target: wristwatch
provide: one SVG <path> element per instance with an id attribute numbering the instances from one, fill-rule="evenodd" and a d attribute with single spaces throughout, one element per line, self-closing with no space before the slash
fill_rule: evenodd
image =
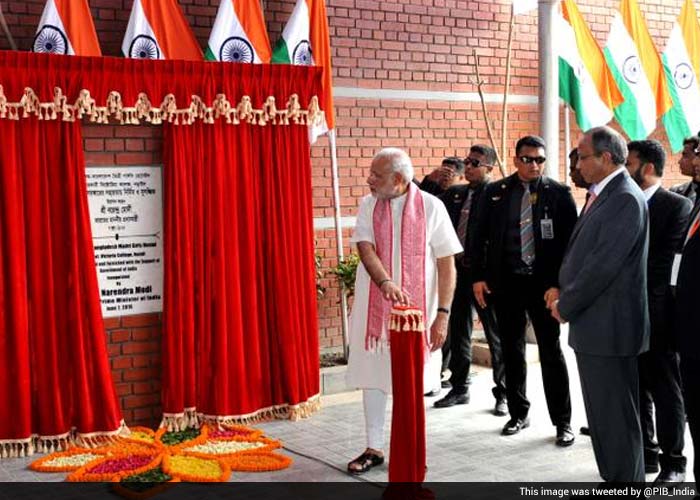
<path id="1" fill-rule="evenodd" d="M 441 312 L 449 315 L 450 314 L 450 310 L 447 308 L 443 307 L 439 307 L 438 306 L 437 311 L 439 313 Z"/>

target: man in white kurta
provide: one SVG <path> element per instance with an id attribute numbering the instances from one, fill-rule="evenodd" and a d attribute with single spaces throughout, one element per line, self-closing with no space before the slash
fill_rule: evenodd
<path id="1" fill-rule="evenodd" d="M 402 150 L 388 148 L 375 155 L 368 181 L 372 193 L 361 200 L 355 230 L 350 242 L 359 246 L 361 262 L 357 270 L 354 301 L 349 324 L 349 337 L 350 351 L 346 381 L 348 386 L 362 389 L 367 431 L 367 451 L 348 465 L 348 471 L 356 474 L 364 472 L 373 466 L 383 462 L 384 420 L 387 394 L 392 392 L 391 359 L 388 345 L 384 344 L 375 349 L 366 348 L 370 286 L 372 278 L 385 296 L 394 302 L 401 302 L 393 292 L 402 289 L 401 264 L 402 214 L 406 203 L 408 186 L 414 176 L 410 160 Z M 425 286 L 426 326 L 430 332 L 432 355 L 431 367 L 425 369 L 426 378 L 433 376 L 438 380 L 425 386 L 429 389 L 439 385 L 440 346 L 444 340 L 454 286 L 454 264 L 452 256 L 463 251 L 444 205 L 438 198 L 422 191 L 417 191 L 423 200 L 425 217 Z M 384 267 L 370 261 L 369 272 L 362 246 L 364 242 L 373 253 L 375 242 L 373 215 L 376 203 L 379 198 L 389 199 L 393 225 L 391 277 Z M 444 322 L 444 333 L 434 333 L 437 325 L 441 331 Z M 381 338 L 388 339 L 388 332 L 383 330 Z"/>

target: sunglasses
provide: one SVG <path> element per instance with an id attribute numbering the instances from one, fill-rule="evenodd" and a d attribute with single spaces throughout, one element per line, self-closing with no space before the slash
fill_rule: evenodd
<path id="1" fill-rule="evenodd" d="M 536 157 L 524 156 L 520 156 L 519 159 L 522 162 L 526 164 L 530 164 L 535 163 L 539 165 L 543 164 L 546 160 L 546 158 L 541 156 Z"/>
<path id="2" fill-rule="evenodd" d="M 491 166 L 489 165 L 491 164 L 483 163 L 481 161 L 481 160 L 474 158 L 465 158 L 464 160 L 465 166 L 470 166 L 474 168 L 485 167 Z"/>

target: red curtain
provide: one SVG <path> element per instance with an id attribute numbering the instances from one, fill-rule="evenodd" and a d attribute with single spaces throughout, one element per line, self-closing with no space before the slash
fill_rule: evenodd
<path id="1" fill-rule="evenodd" d="M 167 422 L 181 426 L 196 420 L 196 412 L 231 420 L 254 416 L 301 416 L 314 409 L 319 391 L 318 352 L 309 148 L 306 125 L 293 120 L 288 124 L 230 124 L 212 115 L 213 124 L 198 120 L 192 125 L 164 124 L 164 250 L 163 405 Z M 195 95 L 209 108 L 220 94 L 234 107 L 248 96 L 253 110 L 265 110 L 271 96 L 281 111 L 295 94 L 301 110 L 309 109 L 315 95 L 321 100 L 321 68 L 280 65 L 256 65 L 179 61 L 153 61 L 115 58 L 73 57 L 0 51 L 0 124 L 7 130 L 33 122 L 39 134 L 57 130 L 79 134 L 76 127 L 49 121 L 40 127 L 33 116 L 38 105 L 44 118 L 51 118 L 52 103 L 73 105 L 80 101 L 91 120 L 105 110 L 110 92 L 118 92 L 124 108 L 149 103 L 152 114 L 172 96 L 178 110 L 188 109 Z M 32 287 L 31 276 L 17 280 L 15 261 L 24 257 L 2 244 L 3 302 L 15 300 L 19 289 Z M 4 211 L 3 238 L 31 229 L 9 211 Z M 3 323 L 9 331 L 21 331 L 28 314 L 25 306 L 5 315 Z M 18 172 L 25 178 L 24 166 L 15 171 L 7 168 L 5 183 L 18 183 Z M 75 276 L 55 278 L 56 283 L 75 291 Z M 45 223 L 44 229 L 54 231 L 55 222 L 39 217 L 33 224 Z M 85 202 L 84 185 L 70 202 Z M 31 233 L 24 239 L 35 246 L 42 240 Z M 25 115 L 18 125 L 1 118 Z M 13 192 L 2 202 L 6 204 L 22 193 Z M 94 273 L 94 266 L 82 263 L 83 271 Z M 22 344 L 9 350 L 11 355 L 28 346 Z M 79 150 L 72 157 L 84 168 Z M 30 376 L 26 366 L 14 372 Z M 0 154 L 6 162 L 12 156 L 4 151 Z M 37 250 L 56 252 L 56 246 Z M 111 118 L 121 119 L 112 107 Z M 51 182 L 65 182 L 62 175 Z M 75 246 L 69 238 L 65 248 Z M 14 161 L 22 160 L 18 151 Z"/>
<path id="2" fill-rule="evenodd" d="M 318 343 L 311 194 L 311 173 L 307 127 L 303 126 L 233 126 L 217 123 L 213 125 L 166 126 L 164 137 L 164 263 L 163 404 L 167 424 L 191 423 L 195 411 L 220 421 L 238 421 L 261 416 L 294 416 L 314 409 L 310 399 L 319 393 Z"/>
<path id="3" fill-rule="evenodd" d="M 0 120 L 0 310 L 0 394 L 4 395 L 0 409 L 0 448 L 5 456 L 26 453 L 33 442 L 32 437 L 38 437 L 39 448 L 63 447 L 73 438 L 82 436 L 88 444 L 94 437 L 85 434 L 110 434 L 120 429 L 121 415 L 109 368 L 97 283 L 87 201 L 80 124 L 55 121 L 43 123 L 32 117 L 20 121 Z"/>

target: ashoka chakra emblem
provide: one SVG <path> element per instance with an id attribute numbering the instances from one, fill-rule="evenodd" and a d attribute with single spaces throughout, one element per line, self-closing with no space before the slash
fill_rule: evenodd
<path id="1" fill-rule="evenodd" d="M 691 66 L 686 63 L 682 63 L 677 65 L 674 72 L 674 79 L 677 87 L 683 90 L 687 89 L 693 84 L 694 78 L 694 72 Z"/>
<path id="2" fill-rule="evenodd" d="M 229 62 L 252 63 L 254 59 L 254 54 L 252 46 L 246 39 L 234 36 L 225 40 L 220 49 L 219 59 L 225 62 Z"/>
<path id="3" fill-rule="evenodd" d="M 313 63 L 311 46 L 308 40 L 303 40 L 297 44 L 293 52 L 292 63 L 296 65 L 312 65 Z"/>
<path id="4" fill-rule="evenodd" d="M 34 39 L 33 48 L 33 52 L 38 53 L 67 54 L 68 50 L 68 45 L 66 36 L 58 27 L 51 25 L 45 25 L 39 30 Z"/>
<path id="5" fill-rule="evenodd" d="M 642 68 L 640 62 L 639 58 L 636 56 L 629 56 L 624 62 L 622 68 L 622 73 L 624 78 L 630 83 L 634 84 L 638 83 L 641 77 Z"/>
<path id="6" fill-rule="evenodd" d="M 160 59 L 160 52 L 155 39 L 147 35 L 139 35 L 133 39 L 129 49 L 129 57 L 137 59 Z"/>

